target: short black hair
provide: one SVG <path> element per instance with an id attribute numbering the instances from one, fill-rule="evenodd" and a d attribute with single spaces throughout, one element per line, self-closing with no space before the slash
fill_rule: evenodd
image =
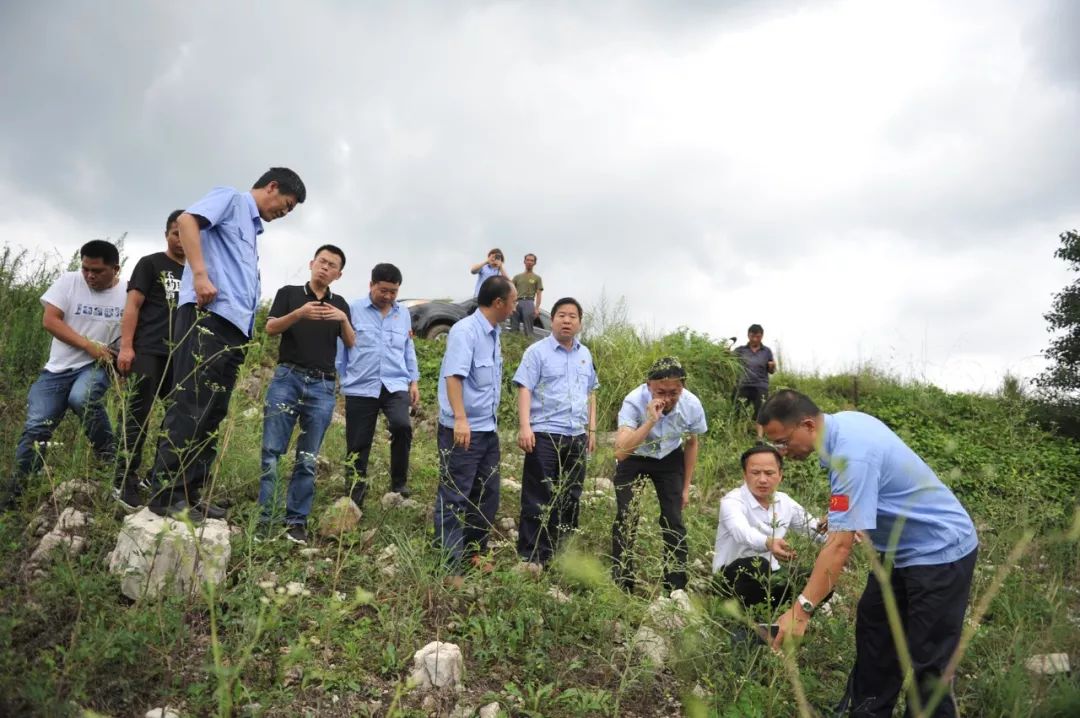
<path id="1" fill-rule="evenodd" d="M 565 297 L 556 301 L 552 306 L 550 313 L 553 317 L 561 306 L 571 304 L 576 307 L 580 318 L 583 318 L 583 310 L 581 304 L 576 299 L 569 297 Z"/>
<path id="2" fill-rule="evenodd" d="M 339 256 L 341 260 L 341 265 L 340 269 L 344 269 L 346 262 L 346 258 L 344 252 L 337 246 L 330 244 L 322 244 L 316 251 L 313 256 L 313 258 L 318 256 L 320 252 L 327 251 Z"/>
<path id="3" fill-rule="evenodd" d="M 180 215 L 184 213 L 185 210 L 180 209 L 176 209 L 169 214 L 166 223 L 165 227 L 165 231 L 168 232 L 173 223 L 177 221 Z"/>
<path id="4" fill-rule="evenodd" d="M 497 259 L 502 260 L 504 259 L 504 256 L 502 250 L 498 248 L 492 248 L 487 254 L 487 256 L 491 256 L 492 254 L 496 255 Z"/>
<path id="5" fill-rule="evenodd" d="M 779 391 L 766 401 L 758 413 L 757 423 L 764 426 L 773 421 L 778 421 L 785 426 L 793 426 L 804 419 L 818 416 L 821 412 L 818 406 L 807 396 L 799 392 L 789 389 Z"/>
<path id="6" fill-rule="evenodd" d="M 537 255 L 534 253 L 530 252 L 530 253 L 525 254 L 523 259 L 526 259 L 530 257 L 530 256 L 533 257 L 534 261 L 538 261 Z"/>
<path id="7" fill-rule="evenodd" d="M 80 258 L 101 259 L 106 265 L 117 267 L 120 265 L 119 252 L 118 248 L 113 244 L 105 240 L 97 239 L 85 243 L 80 249 Z"/>
<path id="8" fill-rule="evenodd" d="M 752 334 L 759 333 L 763 335 L 764 331 L 761 325 L 756 323 L 751 325 L 748 329 L 748 334 Z"/>
<path id="9" fill-rule="evenodd" d="M 400 285 L 402 282 L 402 273 L 395 265 L 388 263 L 378 263 L 372 268 L 371 275 L 371 283 L 384 282 Z"/>
<path id="10" fill-rule="evenodd" d="M 297 173 L 290 169 L 282 167 L 272 167 L 257 180 L 251 189 L 260 189 L 267 186 L 271 182 L 277 182 L 280 193 L 295 197 L 298 204 L 306 200 L 306 187 Z"/>
<path id="11" fill-rule="evenodd" d="M 480 307 L 488 307 L 492 306 L 495 300 L 500 299 L 508 300 L 514 285 L 509 279 L 501 275 L 496 275 L 487 278 L 481 285 L 477 297 L 477 302 Z"/>
<path id="12" fill-rule="evenodd" d="M 760 442 L 743 452 L 740 458 L 741 466 L 744 472 L 747 466 L 747 462 L 751 456 L 758 454 L 768 453 L 774 456 L 780 469 L 783 470 L 783 457 L 777 449 L 770 445 Z"/>

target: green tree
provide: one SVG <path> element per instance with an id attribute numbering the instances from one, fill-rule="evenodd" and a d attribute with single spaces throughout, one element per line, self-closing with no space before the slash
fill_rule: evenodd
<path id="1" fill-rule="evenodd" d="M 1057 334 L 1044 354 L 1053 364 L 1036 380 L 1040 386 L 1056 393 L 1070 394 L 1080 389 L 1080 278 L 1067 286 L 1055 296 L 1051 310 L 1044 316 L 1048 323 L 1048 331 Z M 1060 234 L 1061 244 L 1054 256 L 1067 262 L 1073 272 L 1080 272 L 1080 235 L 1075 229 Z"/>

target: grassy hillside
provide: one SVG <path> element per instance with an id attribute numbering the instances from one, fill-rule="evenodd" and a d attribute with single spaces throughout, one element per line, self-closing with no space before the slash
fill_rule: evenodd
<path id="1" fill-rule="evenodd" d="M 724 347 L 690 330 L 650 339 L 622 322 L 586 317 L 596 329 L 588 338 L 601 374 L 601 429 L 612 430 L 620 401 L 656 356 L 674 352 L 689 366 L 689 387 L 703 399 L 710 421 L 687 518 L 697 619 L 676 637 L 673 655 L 661 671 L 627 646 L 658 591 L 660 544 L 655 497 L 646 495 L 640 536 L 648 591 L 629 598 L 606 580 L 614 497 L 600 493 L 586 496 L 581 529 L 564 561 L 537 581 L 516 573 L 514 545 L 496 532 L 494 574 L 472 577 L 463 591 L 446 590 L 436 565 L 429 514 L 437 478 L 434 438 L 435 384 L 441 345 L 419 341 L 423 402 L 411 461 L 420 509 L 381 509 L 378 499 L 387 486 L 388 448 L 382 430 L 372 454 L 374 489 L 357 535 L 340 543 L 317 541 L 304 553 L 289 543 L 252 541 L 258 480 L 262 392 L 276 349 L 264 335 L 254 341 L 221 436 L 221 460 L 212 492 L 231 505 L 231 521 L 238 526 L 227 586 L 214 596 L 129 603 L 102 566 L 121 524 L 108 497 L 108 470 L 96 466 L 74 420 L 67 418 L 55 437 L 62 444 L 30 487 L 26 509 L 0 517 L 0 715 L 79 715 L 84 708 L 112 716 L 140 716 L 153 705 L 170 704 L 186 715 L 442 715 L 498 700 L 507 714 L 538 716 L 635 715 L 798 716 L 797 691 L 803 691 L 812 710 L 824 712 L 839 698 L 854 656 L 854 605 L 867 576 L 863 555 L 842 578 L 833 614 L 816 618 L 793 673 L 780 657 L 730 641 L 742 620 L 705 591 L 720 495 L 740 482 L 737 458 L 754 433 L 728 402 L 736 366 Z M 1080 709 L 1077 678 L 1031 676 L 1023 664 L 1034 653 L 1065 652 L 1080 660 L 1080 557 L 1075 520 L 1080 472 L 1078 445 L 1036 427 L 1023 396 L 960 396 L 866 372 L 848 376 L 776 376 L 775 385 L 795 387 L 816 397 L 826 411 L 853 407 L 877 415 L 892 426 L 935 468 L 976 518 L 982 539 L 974 602 L 994 596 L 960 667 L 956 690 L 964 716 L 1068 716 Z M 36 298 L 53 272 L 0 256 L 0 295 L 6 314 L 0 337 L 0 471 L 9 472 L 24 414 L 25 392 L 43 363 L 47 345 Z M 92 477 L 100 487 L 87 551 L 76 560 L 60 560 L 39 580 L 25 579 L 20 570 L 36 542 L 29 525 L 35 506 L 68 477 Z M 405 687 L 414 651 L 434 639 L 458 643 L 465 657 L 464 692 L 427 699 Z M 327 437 L 314 517 L 342 494 L 343 426 L 335 421 Z M 828 483 L 815 462 L 789 465 L 783 488 L 816 513 L 824 513 Z M 525 343 L 507 338 L 502 476 L 521 477 L 509 378 Z M 591 460 L 589 477 L 611 477 L 614 463 L 610 446 L 602 446 Z M 498 516 L 518 516 L 519 495 L 506 489 Z M 303 582 L 308 594 L 291 597 L 275 590 L 291 581 Z M 1027 531 L 1034 536 L 1024 552 L 1007 559 Z M 814 552 L 804 545 L 799 562 L 809 566 Z"/>

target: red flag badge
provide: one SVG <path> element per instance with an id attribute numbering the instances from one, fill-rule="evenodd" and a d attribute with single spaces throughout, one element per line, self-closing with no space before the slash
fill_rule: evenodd
<path id="1" fill-rule="evenodd" d="M 829 510 L 835 512 L 843 512 L 849 510 L 849 497 L 846 495 L 831 495 L 829 505 Z"/>

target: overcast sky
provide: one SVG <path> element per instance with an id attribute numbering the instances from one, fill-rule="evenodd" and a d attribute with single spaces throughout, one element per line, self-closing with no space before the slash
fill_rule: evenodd
<path id="1" fill-rule="evenodd" d="M 0 4 L 0 234 L 5 242 L 67 257 L 85 240 L 128 233 L 127 254 L 133 258 L 163 248 L 162 225 L 169 211 L 192 203 L 215 184 L 247 188 L 269 165 L 289 165 L 305 179 L 309 199 L 290 216 L 268 225 L 260 244 L 264 292 L 304 280 L 313 248 L 326 241 L 344 247 L 349 262 L 338 289 L 351 299 L 364 293 L 371 264 L 391 260 L 404 271 L 403 297 L 467 296 L 474 285 L 467 267 L 498 245 L 515 271 L 526 251 L 538 253 L 546 301 L 572 294 L 588 306 L 624 297 L 632 319 L 655 332 L 685 325 L 718 337 L 744 334 L 757 321 L 785 364 L 804 370 L 843 370 L 864 362 L 955 389 L 993 391 L 1004 373 L 1037 374 L 1048 338 L 1042 315 L 1072 276 L 1053 255 L 1061 231 L 1080 226 L 1080 2 L 1019 2 L 405 2 L 37 2 L 13 0 Z"/>

